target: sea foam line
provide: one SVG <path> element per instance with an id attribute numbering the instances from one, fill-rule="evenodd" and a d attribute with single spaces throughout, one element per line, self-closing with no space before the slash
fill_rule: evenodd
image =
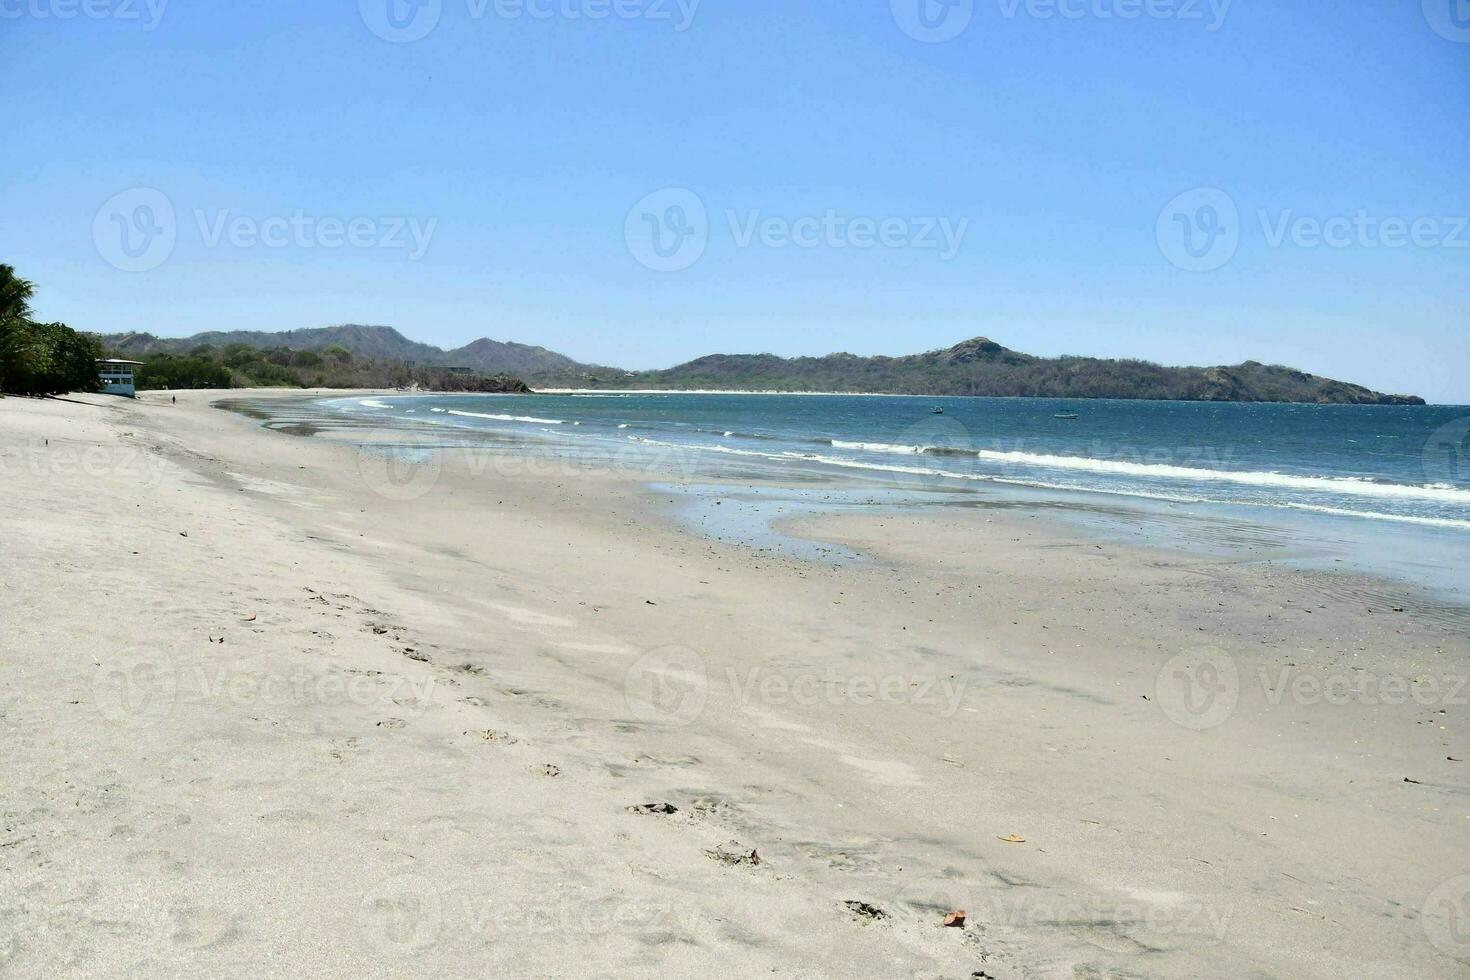
<path id="1" fill-rule="evenodd" d="M 981 449 L 975 450 L 958 450 L 941 447 L 843 441 L 833 439 L 833 448 L 910 455 L 968 455 L 991 462 L 1157 479 L 1224 482 L 1257 487 L 1305 490 L 1381 498 L 1412 499 L 1470 505 L 1470 490 L 1441 484 L 1415 485 L 1377 482 L 1363 477 L 1315 477 L 1264 471 L 1239 471 L 1070 456 Z"/>
<path id="2" fill-rule="evenodd" d="M 637 437 L 627 437 L 639 443 L 695 451 L 764 458 L 786 462 L 802 460 L 843 468 L 918 476 L 924 476 L 1073 492 L 1094 492 L 1174 503 L 1195 504 L 1226 504 L 1240 506 L 1260 506 L 1447 528 L 1470 531 L 1470 520 L 1356 510 L 1290 501 L 1234 500 L 1154 492 L 1122 487 L 1082 487 L 1033 479 L 1023 479 L 979 473 L 963 473 L 929 467 L 873 463 L 848 458 L 788 451 L 780 454 L 766 453 L 721 446 L 705 446 L 675 443 Z"/>
<path id="3" fill-rule="evenodd" d="M 451 409 L 445 411 L 451 415 L 492 420 L 544 424 L 564 424 L 564 420 L 542 418 L 527 416 L 517 416 L 501 414 L 478 413 Z"/>

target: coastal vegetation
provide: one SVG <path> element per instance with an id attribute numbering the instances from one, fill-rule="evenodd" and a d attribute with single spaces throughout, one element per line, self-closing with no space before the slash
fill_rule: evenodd
<path id="1" fill-rule="evenodd" d="M 201 388 L 274 387 L 317 388 L 417 388 L 425 390 L 455 392 L 526 392 L 530 390 L 521 380 L 505 374 L 484 375 L 473 372 L 456 372 L 443 367 L 411 365 L 399 360 L 359 356 L 341 345 L 332 344 L 320 350 L 298 350 L 287 347 L 255 348 L 240 342 L 218 347 L 207 344 L 196 345 L 185 353 L 155 353 L 139 355 L 138 387 L 143 390 Z"/>
<path id="2" fill-rule="evenodd" d="M 0 394 L 55 395 L 75 391 L 92 391 L 99 386 L 95 360 L 101 356 L 101 348 L 96 340 L 61 323 L 36 322 L 31 318 L 30 301 L 34 294 L 34 284 L 18 277 L 12 266 L 0 264 Z"/>
<path id="3" fill-rule="evenodd" d="M 1360 404 L 1423 404 L 1422 398 L 1382 394 L 1360 386 L 1284 367 L 1249 361 L 1238 365 L 1213 367 L 1171 367 L 1140 360 L 1068 356 L 1044 358 L 1011 350 L 986 338 L 975 338 L 946 349 L 898 357 L 863 357 L 842 353 L 818 357 L 784 358 L 769 354 L 708 356 L 665 370 L 643 372 L 631 378 L 612 379 L 611 386 L 689 389 L 742 389 L 1065 398 Z"/>
<path id="4" fill-rule="evenodd" d="M 348 325 L 277 332 L 247 331 L 210 331 L 183 338 L 158 337 L 148 333 L 126 333 L 107 335 L 103 339 L 107 347 L 121 356 L 138 359 L 161 354 L 183 355 L 202 347 L 221 351 L 240 348 L 263 350 L 287 349 L 298 352 L 324 352 L 337 347 L 349 351 L 356 357 L 388 364 L 399 363 L 407 367 L 453 369 L 453 373 L 489 375 L 506 374 L 518 377 L 577 375 L 588 372 L 615 374 L 617 369 L 585 364 L 541 347 L 482 338 L 464 346 L 447 350 L 408 339 L 392 327 Z"/>
<path id="5" fill-rule="evenodd" d="M 392 374 L 394 364 L 419 369 L 432 366 L 479 374 L 510 373 L 538 387 L 688 389 L 864 392 L 897 394 L 1354 404 L 1423 404 L 1418 397 L 1387 394 L 1291 368 L 1250 361 L 1231 366 L 1175 367 L 1138 360 L 1066 356 L 1046 358 L 1014 351 L 986 338 L 974 338 L 945 349 L 894 357 L 837 353 L 819 357 L 784 358 L 771 354 L 712 354 L 663 370 L 633 371 L 584 363 L 539 347 L 481 339 L 452 351 L 413 341 L 388 326 L 343 326 L 278 333 L 245 332 L 200 334 L 183 340 L 136 333 L 104 337 L 109 348 L 129 357 L 188 354 L 195 346 L 231 351 L 242 366 L 234 369 L 254 383 L 290 383 L 269 380 L 280 375 L 243 353 L 242 348 L 269 354 L 287 347 L 299 355 L 342 348 L 361 358 L 373 358 L 377 375 Z M 302 365 L 298 360 L 276 366 L 286 371 Z M 319 376 L 330 380 L 332 371 L 321 370 Z"/>
<path id="6" fill-rule="evenodd" d="M 142 351 L 71 329 L 66 324 L 37 322 L 31 318 L 30 302 L 35 292 L 34 283 L 18 277 L 10 265 L 0 265 L 0 393 L 49 396 L 74 391 L 95 391 L 100 387 L 96 362 L 99 357 L 114 356 L 142 361 L 135 380 L 138 390 L 251 387 L 404 388 L 457 392 L 529 392 L 524 382 L 506 373 L 488 373 L 436 364 L 421 364 L 390 356 L 362 356 L 335 342 L 316 349 L 293 349 L 288 346 L 263 347 L 238 341 L 222 344 L 197 343 L 182 347 L 173 343 Z"/>

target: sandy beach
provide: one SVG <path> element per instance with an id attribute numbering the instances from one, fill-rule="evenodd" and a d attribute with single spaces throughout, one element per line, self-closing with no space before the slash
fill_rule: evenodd
<path id="1" fill-rule="evenodd" d="M 1469 614 L 1395 582 L 1095 539 L 1041 508 L 855 509 L 786 520 L 783 531 L 863 556 L 814 561 L 692 534 L 645 475 L 436 454 L 405 474 L 339 440 L 265 430 L 247 415 L 213 407 L 219 392 L 1 400 L 0 733 L 0 976 L 29 977 L 1036 977 L 1464 977 L 1470 967 Z"/>

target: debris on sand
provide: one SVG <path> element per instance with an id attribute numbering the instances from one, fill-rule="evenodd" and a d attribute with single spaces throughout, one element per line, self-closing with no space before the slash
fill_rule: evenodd
<path id="1" fill-rule="evenodd" d="M 672 815 L 678 812 L 678 808 L 674 805 L 666 802 L 650 802 L 627 807 L 628 812 L 650 814 Z"/>
<path id="2" fill-rule="evenodd" d="M 852 913 L 861 918 L 879 921 L 889 918 L 888 913 L 878 907 L 866 902 L 857 900 L 847 900 L 843 903 Z"/>
<path id="3" fill-rule="evenodd" d="M 965 910 L 956 910 L 948 913 L 943 920 L 944 927 L 960 928 L 964 928 L 967 918 L 967 914 Z"/>
<path id="4" fill-rule="evenodd" d="M 506 744 L 514 744 L 517 740 L 506 732 L 488 729 L 470 732 L 468 731 L 463 734 L 477 736 L 485 741 L 498 742 Z"/>
<path id="5" fill-rule="evenodd" d="M 720 863 L 732 866 L 744 865 L 749 866 L 757 866 L 762 862 L 757 851 L 734 840 L 705 851 L 706 855 Z"/>
<path id="6" fill-rule="evenodd" d="M 1020 835 L 1014 834 L 1009 834 L 1007 835 L 1001 836 L 997 839 L 1010 843 L 1022 843 L 1026 842 L 1026 838 Z"/>
<path id="7" fill-rule="evenodd" d="M 538 772 L 542 775 L 555 778 L 561 774 L 560 768 L 554 764 L 547 763 L 539 767 Z"/>

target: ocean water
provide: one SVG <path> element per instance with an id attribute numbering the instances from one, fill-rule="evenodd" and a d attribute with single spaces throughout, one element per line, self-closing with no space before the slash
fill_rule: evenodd
<path id="1" fill-rule="evenodd" d="M 653 393 L 526 395 L 410 395 L 322 401 L 329 410 L 378 426 L 435 427 L 446 434 L 490 433 L 554 451 L 667 461 L 671 467 L 735 458 L 755 469 L 826 468 L 860 480 L 864 472 L 889 487 L 896 480 L 954 489 L 996 484 L 1109 494 L 1176 502 L 1294 510 L 1367 521 L 1398 522 L 1470 532 L 1470 406 L 1342 406 L 983 398 Z"/>

